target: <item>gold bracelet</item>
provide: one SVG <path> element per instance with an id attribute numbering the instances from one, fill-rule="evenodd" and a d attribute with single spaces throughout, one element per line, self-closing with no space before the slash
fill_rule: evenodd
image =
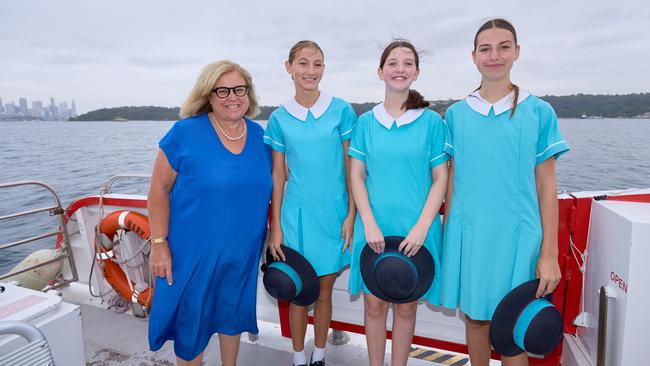
<path id="1" fill-rule="evenodd" d="M 152 245 L 157 244 L 162 244 L 166 242 L 167 242 L 167 237 L 158 237 L 154 238 L 150 238 L 152 239 L 150 240 Z"/>

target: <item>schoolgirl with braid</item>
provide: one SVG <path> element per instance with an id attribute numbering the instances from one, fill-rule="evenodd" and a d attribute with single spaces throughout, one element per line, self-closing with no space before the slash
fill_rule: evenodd
<path id="1" fill-rule="evenodd" d="M 520 53 L 515 28 L 505 19 L 493 19 L 483 24 L 475 34 L 472 58 L 482 78 L 480 86 L 466 98 L 452 105 L 445 113 L 447 132 L 444 151 L 451 155 L 442 256 L 441 301 L 443 306 L 460 309 L 465 315 L 467 343 L 472 366 L 488 366 L 490 357 L 490 320 L 500 300 L 513 288 L 535 278 L 541 279 L 536 297 L 550 294 L 562 278 L 558 262 L 558 209 L 556 191 L 555 160 L 570 149 L 560 133 L 556 115 L 551 105 L 517 86 L 510 80 L 510 72 Z M 501 358 L 504 366 L 527 365 L 526 352 L 518 356 Z"/>

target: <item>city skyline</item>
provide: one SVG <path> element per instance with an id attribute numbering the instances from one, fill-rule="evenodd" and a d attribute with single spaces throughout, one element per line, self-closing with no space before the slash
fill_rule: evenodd
<path id="1" fill-rule="evenodd" d="M 46 121 L 65 121 L 72 117 L 77 117 L 77 107 L 74 99 L 70 101 L 70 105 L 67 101 L 57 103 L 55 97 L 49 97 L 49 104 L 45 106 L 41 100 L 32 100 L 30 109 L 28 98 L 24 97 L 19 97 L 17 106 L 14 100 L 4 99 L 0 95 L 0 120 L 31 120 L 38 119 Z"/>

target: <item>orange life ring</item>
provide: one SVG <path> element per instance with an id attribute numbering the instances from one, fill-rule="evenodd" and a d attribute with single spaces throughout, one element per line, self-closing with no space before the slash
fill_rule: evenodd
<path id="1" fill-rule="evenodd" d="M 130 286 L 126 276 L 119 265 L 113 261 L 114 255 L 112 250 L 107 250 L 100 245 L 101 252 L 97 256 L 97 261 L 102 263 L 103 273 L 106 280 L 122 297 L 135 303 L 136 302 L 145 307 L 149 308 L 153 297 L 153 289 L 149 288 L 141 292 L 134 290 L 130 290 L 135 287 L 132 281 Z M 113 241 L 117 230 L 122 229 L 136 233 L 142 240 L 148 240 L 150 237 L 150 232 L 148 219 L 145 215 L 132 211 L 116 211 L 104 217 L 101 222 L 98 230 Z"/>

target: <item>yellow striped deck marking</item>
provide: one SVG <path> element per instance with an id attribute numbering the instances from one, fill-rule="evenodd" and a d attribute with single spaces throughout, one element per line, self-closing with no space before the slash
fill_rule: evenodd
<path id="1" fill-rule="evenodd" d="M 461 361 L 466 361 L 460 364 L 465 364 L 469 362 L 469 360 L 467 356 L 459 355 L 457 355 L 441 363 L 448 366 L 453 365 L 456 363 L 458 363 Z"/>
<path id="2" fill-rule="evenodd" d="M 433 353 L 421 359 L 423 359 L 429 361 L 434 361 L 441 357 L 442 356 L 444 356 L 444 354 L 439 352 L 432 351 Z"/>
<path id="3" fill-rule="evenodd" d="M 421 348 L 411 348 L 411 350 L 409 356 L 410 357 L 415 358 L 419 358 L 418 356 L 423 353 L 427 351 L 426 350 Z"/>
<path id="4" fill-rule="evenodd" d="M 415 347 L 411 347 L 410 350 L 409 357 L 438 363 L 447 366 L 463 366 L 469 364 L 469 360 L 468 356 L 462 355 L 458 355 L 449 353 L 445 353 L 423 348 Z"/>

